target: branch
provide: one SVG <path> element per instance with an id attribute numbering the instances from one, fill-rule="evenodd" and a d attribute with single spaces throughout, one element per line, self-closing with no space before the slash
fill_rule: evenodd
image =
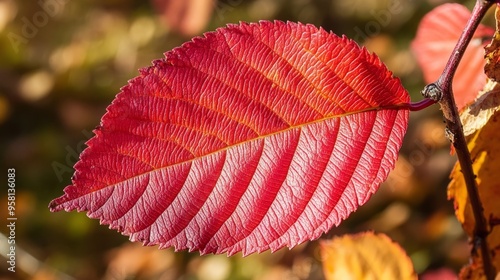
<path id="1" fill-rule="evenodd" d="M 458 42 L 454 49 L 442 74 L 436 82 L 426 86 L 422 92 L 424 97 L 432 99 L 438 102 L 442 109 L 446 125 L 445 132 L 446 136 L 454 146 L 464 177 L 469 198 L 475 221 L 475 226 L 473 236 L 473 253 L 477 253 L 478 246 L 480 250 L 483 262 L 483 267 L 485 275 L 488 280 L 494 280 L 496 273 L 492 261 L 487 241 L 487 237 L 489 233 L 481 201 L 478 193 L 472 166 L 472 162 L 463 131 L 458 110 L 453 97 L 452 86 L 452 80 L 464 52 L 480 22 L 489 8 L 495 3 L 500 2 L 500 0 L 491 1 L 485 0 L 477 0 L 471 16 Z"/>

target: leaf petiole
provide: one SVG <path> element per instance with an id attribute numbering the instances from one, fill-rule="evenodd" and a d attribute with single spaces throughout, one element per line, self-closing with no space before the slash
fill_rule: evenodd
<path id="1" fill-rule="evenodd" d="M 421 101 L 408 103 L 407 106 L 410 111 L 419 111 L 437 103 L 433 100 L 429 98 L 426 98 L 422 100 Z"/>

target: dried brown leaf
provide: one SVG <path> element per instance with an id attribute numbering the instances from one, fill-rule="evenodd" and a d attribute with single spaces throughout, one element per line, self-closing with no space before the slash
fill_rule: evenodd
<path id="1" fill-rule="evenodd" d="M 468 136 L 474 133 L 483 127 L 489 120 L 494 114 L 500 110 L 500 87 L 497 83 L 489 80 L 483 91 L 479 93 L 479 98 L 472 104 L 463 111 L 460 115 L 461 120 L 465 136 Z"/>
<path id="2" fill-rule="evenodd" d="M 500 27 L 500 10 L 497 6 L 495 13 L 496 22 L 496 30 L 494 34 L 493 38 L 490 44 L 488 44 L 485 48 L 486 53 L 485 54 L 486 63 L 485 68 L 485 73 L 490 80 L 496 81 L 500 81 L 500 64 L 498 63 L 500 60 L 500 31 L 499 33 Z"/>

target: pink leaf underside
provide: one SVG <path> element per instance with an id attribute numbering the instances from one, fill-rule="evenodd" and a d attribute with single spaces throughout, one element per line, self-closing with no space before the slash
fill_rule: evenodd
<path id="1" fill-rule="evenodd" d="M 435 82 L 441 74 L 467 22 L 471 15 L 471 13 L 465 6 L 454 3 L 449 3 L 438 6 L 426 15 L 422 20 L 418 28 L 416 37 L 412 43 L 412 49 L 423 72 L 425 81 L 427 83 Z M 484 48 L 486 39 L 490 40 L 494 33 L 494 29 L 481 24 L 476 31 L 473 38 L 464 54 L 453 81 L 453 89 L 456 103 L 459 110 L 463 109 L 466 105 L 472 102 L 476 98 L 478 91 L 482 89 L 486 83 L 486 76 L 483 69 L 485 64 L 484 57 Z"/>
<path id="2" fill-rule="evenodd" d="M 157 60 L 126 85 L 111 104 L 75 167 L 76 172 L 64 195 L 52 201 L 49 207 L 53 211 L 70 210 L 88 211 L 88 215 L 146 245 L 158 244 L 163 248 L 198 250 L 202 253 L 226 253 L 231 255 L 241 251 L 245 255 L 270 249 L 274 251 L 285 246 L 292 247 L 307 240 L 315 239 L 345 218 L 367 200 L 393 168 L 408 122 L 408 110 L 398 106 L 409 102 L 409 94 L 376 57 L 349 40 L 310 25 L 263 21 L 252 24 L 229 25 L 195 39 L 165 54 L 165 59 Z"/>

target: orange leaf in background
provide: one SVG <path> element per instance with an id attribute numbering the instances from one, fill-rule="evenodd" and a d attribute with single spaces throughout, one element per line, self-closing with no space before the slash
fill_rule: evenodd
<path id="1" fill-rule="evenodd" d="M 331 240 L 322 240 L 320 248 L 324 274 L 327 280 L 332 280 L 343 279 L 347 280 L 380 279 L 393 279 L 404 280 L 417 279 L 411 260 L 400 246 L 384 234 L 375 234 L 372 232 L 367 232 L 353 235 L 345 235 L 341 237 L 336 237 Z"/>
<path id="2" fill-rule="evenodd" d="M 137 243 L 126 243 L 112 250 L 108 253 L 106 258 L 108 262 L 106 275 L 102 279 L 107 280 L 146 279 L 166 279 L 162 276 L 168 271 L 170 278 L 167 279 L 177 279 L 179 276 L 175 268 L 176 264 L 174 252 L 165 250 L 158 250 L 152 247 L 144 247 Z"/>
<path id="3" fill-rule="evenodd" d="M 498 112 L 500 101 L 498 91 L 494 91 L 486 94 L 481 98 L 482 102 L 477 104 L 486 104 L 490 106 L 496 102 L 496 112 L 491 116 L 486 124 L 468 137 L 468 145 L 473 161 L 473 166 L 474 172 L 477 176 L 476 180 L 477 186 L 484 211 L 484 215 L 490 224 L 498 223 L 500 220 L 500 209 L 499 205 L 500 197 L 500 181 L 498 175 L 500 171 L 500 132 L 500 112 Z M 464 180 L 459 163 L 457 162 L 451 174 L 451 181 L 448 187 L 448 198 L 454 200 L 455 212 L 458 219 L 462 224 L 465 231 L 471 238 L 473 235 L 475 221 L 468 197 Z M 498 272 L 500 269 L 500 228 L 496 226 L 492 230 L 488 237 L 488 244 L 493 253 L 493 263 Z M 460 273 L 461 279 L 481 279 L 483 272 L 480 255 L 472 256 L 473 262 Z M 471 124 L 477 126 L 473 116 L 471 114 L 468 118 L 461 117 L 466 120 L 465 127 Z M 484 115 L 480 115 L 476 118 L 482 118 Z M 468 114 L 469 110 L 461 114 Z M 491 99 L 486 101 L 482 99 Z M 487 108 L 480 108 L 479 110 Z"/>
<path id="4" fill-rule="evenodd" d="M 470 17 L 471 13 L 465 6 L 453 3 L 438 6 L 426 15 L 422 20 L 419 25 L 416 37 L 412 43 L 411 47 L 423 72 L 424 78 L 426 83 L 431 83 L 436 81 L 442 73 L 455 45 L 459 38 L 467 21 Z M 479 25 L 470 44 L 464 54 L 453 80 L 453 90 L 457 108 L 461 110 L 476 98 L 478 91 L 482 89 L 486 82 L 486 76 L 483 70 L 485 64 L 484 59 L 484 38 L 490 38 L 494 33 L 494 29 L 483 25 Z"/>

